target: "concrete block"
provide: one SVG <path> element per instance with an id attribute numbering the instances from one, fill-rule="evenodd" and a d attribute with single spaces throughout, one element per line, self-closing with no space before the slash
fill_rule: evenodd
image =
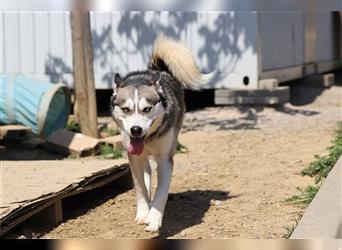
<path id="1" fill-rule="evenodd" d="M 278 87 L 279 86 L 279 82 L 278 79 L 274 78 L 270 78 L 266 79 L 262 79 L 258 81 L 258 85 L 259 89 L 267 89 L 272 90 Z"/>
<path id="2" fill-rule="evenodd" d="M 324 74 L 312 75 L 308 76 L 303 79 L 303 84 L 308 86 L 317 87 L 329 88 L 335 84 L 335 75 L 332 73 L 327 73 L 329 74 Z"/>
<path id="3" fill-rule="evenodd" d="M 285 103 L 289 101 L 289 87 L 279 87 L 272 90 L 266 89 L 247 90 L 221 89 L 215 91 L 215 104 L 218 105 L 254 104 L 269 105 L 280 104 Z"/>

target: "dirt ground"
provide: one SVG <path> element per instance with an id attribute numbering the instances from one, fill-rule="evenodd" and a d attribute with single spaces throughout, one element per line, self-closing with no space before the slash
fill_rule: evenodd
<path id="1" fill-rule="evenodd" d="M 212 107 L 187 113 L 182 131 L 178 140 L 188 148 L 188 153 L 176 155 L 170 193 L 160 234 L 144 232 L 145 225 L 134 224 L 135 210 L 135 192 L 131 189 L 125 192 L 106 190 L 78 200 L 73 205 L 74 210 L 64 223 L 53 229 L 42 234 L 30 237 L 52 238 L 202 238 L 281 238 L 286 231 L 283 227 L 292 225 L 300 212 L 301 208 L 283 203 L 284 199 L 298 193 L 297 187 L 302 188 L 313 183 L 313 178 L 300 176 L 299 172 L 313 160 L 315 154 L 323 154 L 333 138 L 337 121 L 341 120 L 341 95 L 342 87 L 335 86 L 327 90 L 292 88 L 292 103 L 279 107 L 250 106 L 246 107 Z M 306 94 L 306 98 L 296 98 L 302 94 Z M 154 189 L 157 181 L 154 176 Z"/>

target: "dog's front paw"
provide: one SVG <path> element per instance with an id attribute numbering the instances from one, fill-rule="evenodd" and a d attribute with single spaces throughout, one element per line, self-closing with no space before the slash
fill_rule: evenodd
<path id="1" fill-rule="evenodd" d="M 144 224 L 147 218 L 149 212 L 149 208 L 144 208 L 146 209 L 138 209 L 137 212 L 135 219 L 135 222 L 138 224 Z"/>
<path id="2" fill-rule="evenodd" d="M 162 220 L 163 214 L 154 208 L 151 208 L 146 219 L 145 218 L 145 222 L 148 226 L 144 229 L 147 231 L 152 232 L 158 232 L 162 224 Z"/>

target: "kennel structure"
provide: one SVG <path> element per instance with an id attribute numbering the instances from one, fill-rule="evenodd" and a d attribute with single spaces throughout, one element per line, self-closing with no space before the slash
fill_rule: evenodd
<path id="1" fill-rule="evenodd" d="M 297 79 L 307 75 L 324 73 L 342 67 L 341 12 L 311 13 L 287 12 L 144 12 L 91 12 L 91 23 L 93 44 L 95 83 L 97 89 L 111 89 L 113 77 L 116 72 L 124 74 L 130 71 L 145 69 L 157 34 L 161 32 L 185 42 L 192 50 L 201 71 L 206 72 L 216 71 L 215 79 L 203 88 L 218 89 L 241 89 L 252 90 L 260 88 L 260 79 L 275 79 L 280 82 Z M 70 12 L 2 12 L 0 20 L 2 57 L 0 74 L 10 74 L 19 73 L 54 83 L 64 83 L 73 88 L 73 77 Z"/>

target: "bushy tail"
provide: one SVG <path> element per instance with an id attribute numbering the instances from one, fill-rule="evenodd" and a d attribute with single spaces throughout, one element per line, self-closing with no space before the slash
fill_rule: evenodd
<path id="1" fill-rule="evenodd" d="M 207 74 L 201 74 L 194 60 L 194 58 L 190 50 L 180 42 L 168 38 L 163 35 L 159 35 L 154 45 L 154 49 L 149 63 L 148 68 L 154 70 L 167 71 L 182 84 L 182 87 L 189 89 L 196 90 L 200 89 L 201 85 L 206 84 L 213 76 L 214 72 Z"/>

